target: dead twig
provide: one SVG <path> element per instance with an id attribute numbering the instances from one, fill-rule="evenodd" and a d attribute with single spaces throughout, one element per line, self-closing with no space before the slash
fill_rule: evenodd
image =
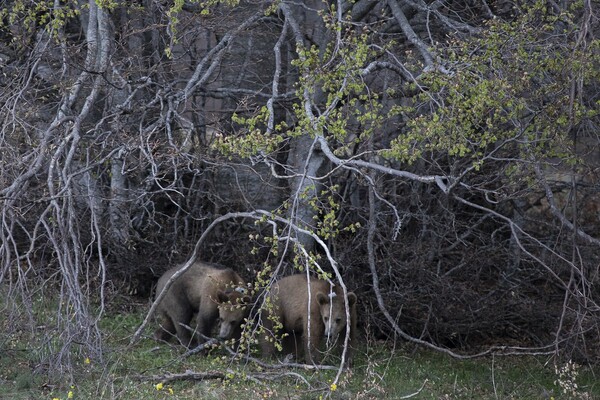
<path id="1" fill-rule="evenodd" d="M 169 373 L 161 375 L 141 375 L 135 376 L 132 378 L 141 381 L 155 381 L 165 383 L 170 383 L 176 381 L 187 380 L 196 381 L 200 381 L 212 379 L 223 379 L 226 377 L 226 373 L 222 371 L 217 371 L 199 372 L 188 370 L 183 373 Z"/>

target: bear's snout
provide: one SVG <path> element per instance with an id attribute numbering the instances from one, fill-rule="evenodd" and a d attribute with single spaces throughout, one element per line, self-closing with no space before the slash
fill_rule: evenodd
<path id="1" fill-rule="evenodd" d="M 337 337 L 341 329 L 338 322 L 334 321 L 335 322 L 326 321 L 325 326 L 325 330 L 324 334 L 328 341 Z"/>
<path id="2" fill-rule="evenodd" d="M 219 338 L 223 340 L 228 339 L 232 337 L 234 328 L 233 327 L 233 323 L 225 321 L 222 321 L 220 325 L 219 335 Z"/>

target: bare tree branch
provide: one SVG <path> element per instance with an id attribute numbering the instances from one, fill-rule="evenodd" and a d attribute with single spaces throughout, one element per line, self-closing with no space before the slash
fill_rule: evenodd
<path id="1" fill-rule="evenodd" d="M 434 61 L 433 57 L 429 51 L 427 46 L 418 36 L 414 31 L 411 25 L 396 0 L 387 0 L 386 2 L 391 11 L 407 38 L 409 42 L 415 46 L 421 54 L 422 57 L 425 63 L 426 68 L 432 68 L 434 65 Z"/>

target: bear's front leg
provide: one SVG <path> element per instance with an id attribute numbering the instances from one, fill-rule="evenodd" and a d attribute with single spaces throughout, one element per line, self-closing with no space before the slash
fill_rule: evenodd
<path id="1" fill-rule="evenodd" d="M 187 310 L 179 309 L 171 315 L 171 318 L 176 331 L 177 337 L 181 344 L 187 347 L 193 347 L 193 339 L 190 331 L 189 324 L 192 318 L 193 314 L 191 310 Z"/>
<path id="2" fill-rule="evenodd" d="M 202 301 L 199 308 L 196 319 L 197 319 L 196 329 L 198 345 L 206 342 L 208 338 L 212 337 L 212 332 L 215 325 L 219 316 L 218 309 L 215 303 L 211 301 Z"/>
<path id="3" fill-rule="evenodd" d="M 168 341 L 177 334 L 177 332 L 172 320 L 168 315 L 164 315 L 159 318 L 159 327 L 155 330 L 154 335 L 154 339 L 158 341 Z"/>

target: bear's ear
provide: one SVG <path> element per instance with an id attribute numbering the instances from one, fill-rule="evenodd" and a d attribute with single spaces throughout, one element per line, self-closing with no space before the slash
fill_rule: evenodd
<path id="1" fill-rule="evenodd" d="M 357 301 L 357 297 L 353 292 L 349 292 L 348 295 L 348 304 L 349 306 L 353 306 L 356 302 Z"/>
<path id="2" fill-rule="evenodd" d="M 320 292 L 318 293 L 317 294 L 317 301 L 319 305 L 323 305 L 329 303 L 329 297 L 324 294 Z"/>
<path id="3" fill-rule="evenodd" d="M 221 290 L 218 290 L 217 295 L 217 302 L 220 303 L 225 303 L 229 301 L 230 299 L 228 294 Z"/>

